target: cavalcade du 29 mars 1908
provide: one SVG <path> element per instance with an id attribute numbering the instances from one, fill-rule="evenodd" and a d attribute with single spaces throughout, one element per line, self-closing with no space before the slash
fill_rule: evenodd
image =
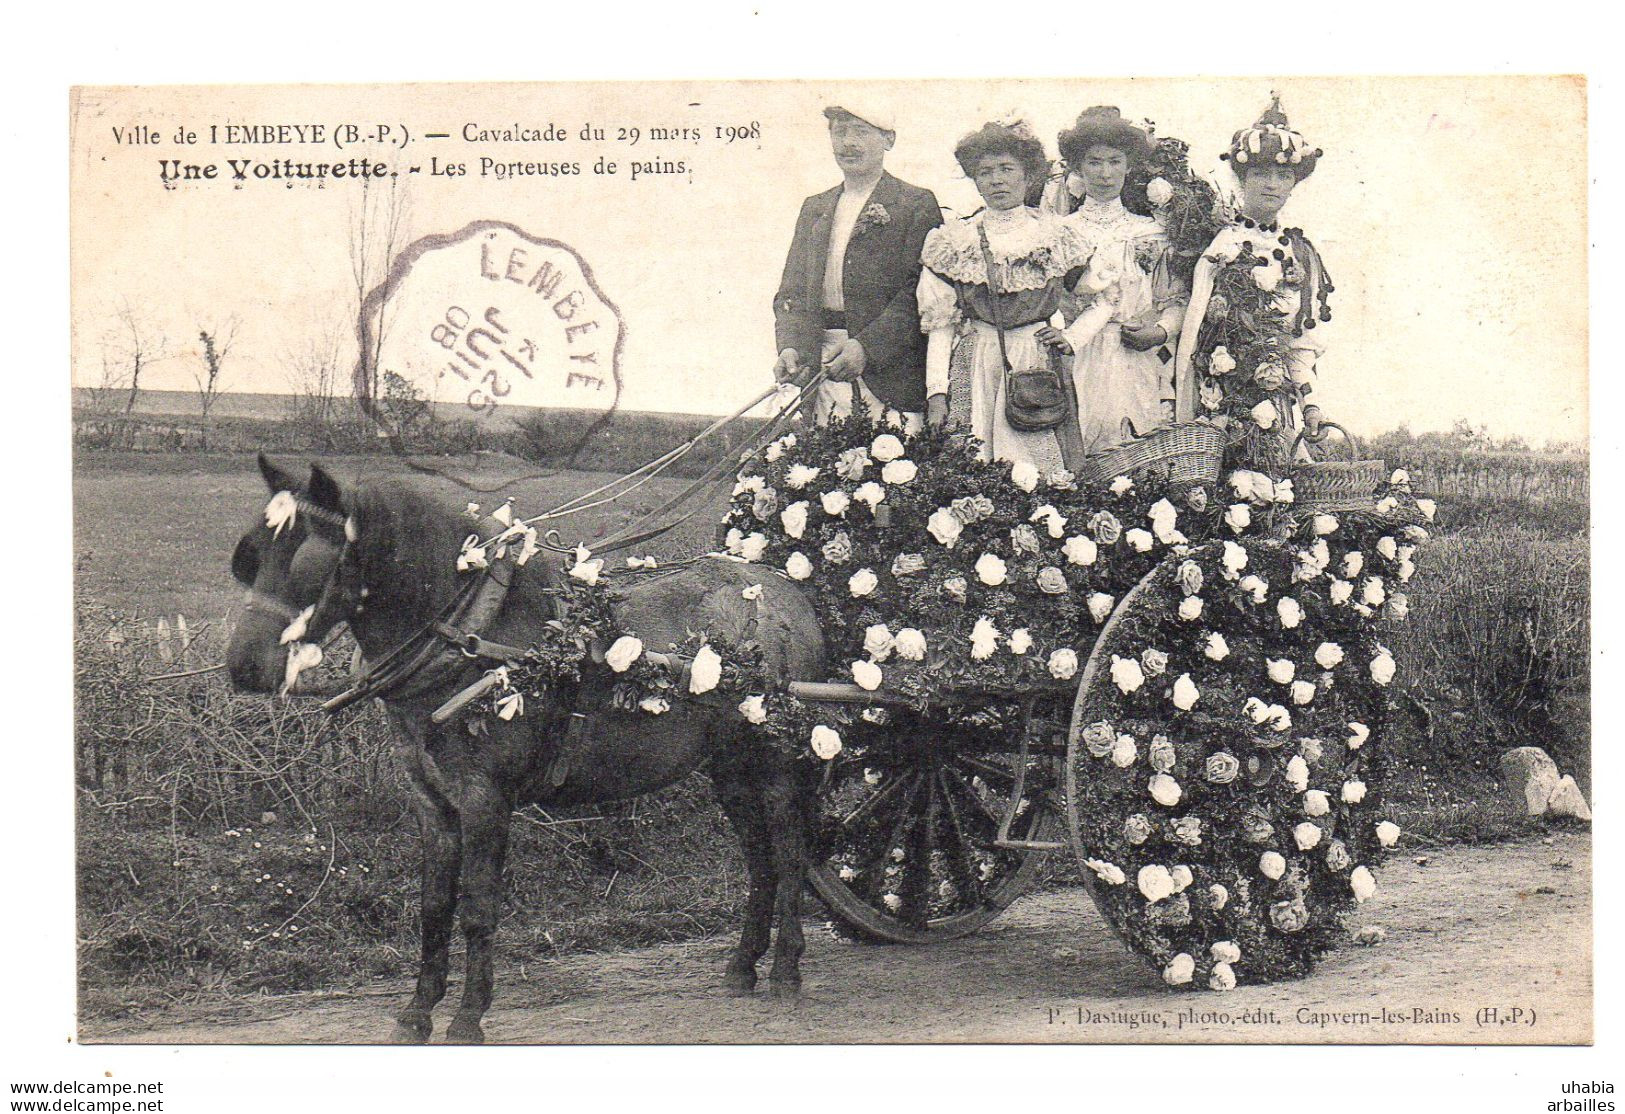
<path id="1" fill-rule="evenodd" d="M 81 1039 L 173 1043 L 983 1041 L 1562 1044 L 1592 1039 L 1584 165 L 1548 159 L 1517 189 L 1501 160 L 1535 126 L 1584 146 L 1584 85 L 1532 77 L 382 86 L 83 88 L 73 91 L 75 580 Z M 1550 217 L 1537 238 L 1516 218 L 1531 187 Z M 659 1017 L 619 1004 L 656 994 Z"/>

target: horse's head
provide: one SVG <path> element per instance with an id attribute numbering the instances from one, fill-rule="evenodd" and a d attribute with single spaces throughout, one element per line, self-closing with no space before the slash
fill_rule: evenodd
<path id="1" fill-rule="evenodd" d="M 259 464 L 272 496 L 253 527 L 238 542 L 231 564 L 233 577 L 249 589 L 246 607 L 234 630 L 226 652 L 228 669 L 238 689 L 255 692 L 293 691 L 299 672 L 321 662 L 319 642 L 343 615 L 325 613 L 335 611 L 324 599 L 324 592 L 339 566 L 346 539 L 346 510 L 339 486 L 320 466 L 312 466 L 308 481 L 300 482 L 260 455 Z"/>

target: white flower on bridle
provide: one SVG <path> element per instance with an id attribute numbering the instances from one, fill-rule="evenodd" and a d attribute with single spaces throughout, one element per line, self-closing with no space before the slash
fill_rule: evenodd
<path id="1" fill-rule="evenodd" d="M 276 493 L 270 500 L 265 509 L 265 519 L 267 527 L 273 529 L 273 536 L 279 536 L 284 526 L 291 527 L 296 519 L 298 507 L 296 497 L 291 491 L 283 490 Z"/>

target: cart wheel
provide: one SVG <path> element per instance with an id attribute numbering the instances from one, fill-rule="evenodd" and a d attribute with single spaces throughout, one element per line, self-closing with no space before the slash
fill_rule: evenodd
<path id="1" fill-rule="evenodd" d="M 993 843 L 1015 782 L 1015 756 L 960 734 L 915 724 L 897 737 L 897 744 L 839 764 L 819 802 L 818 853 L 827 857 L 809 869 L 809 879 L 845 934 L 870 942 L 929 944 L 969 935 L 991 921 L 1032 884 L 1044 851 L 999 849 Z M 1061 826 L 1042 786 L 1053 784 L 1053 759 L 1032 759 L 1028 777 L 1028 804 L 1011 828 L 1011 840 L 1043 841 L 1055 839 Z"/>

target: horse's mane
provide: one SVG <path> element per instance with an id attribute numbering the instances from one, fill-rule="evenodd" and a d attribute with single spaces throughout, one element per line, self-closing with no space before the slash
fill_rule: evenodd
<path id="1" fill-rule="evenodd" d="M 419 477 L 389 477 L 364 482 L 349 493 L 347 503 L 359 534 L 352 548 L 370 593 L 369 606 L 387 606 L 404 614 L 428 616 L 450 601 L 469 574 L 459 574 L 455 563 L 464 538 L 480 529 L 453 498 L 438 489 L 432 481 Z"/>

